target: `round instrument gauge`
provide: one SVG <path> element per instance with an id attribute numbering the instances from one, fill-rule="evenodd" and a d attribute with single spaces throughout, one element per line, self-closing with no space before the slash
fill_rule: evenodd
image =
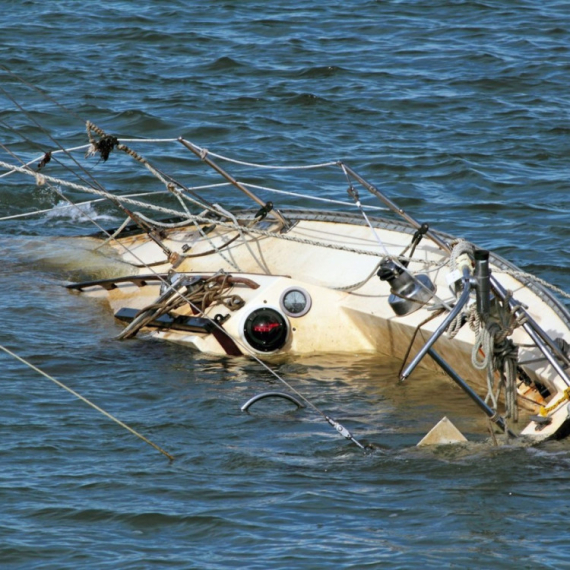
<path id="1" fill-rule="evenodd" d="M 285 314 L 291 317 L 300 317 L 306 315 L 311 308 L 312 302 L 309 293 L 305 290 L 299 287 L 290 287 L 281 293 L 280 305 Z"/>

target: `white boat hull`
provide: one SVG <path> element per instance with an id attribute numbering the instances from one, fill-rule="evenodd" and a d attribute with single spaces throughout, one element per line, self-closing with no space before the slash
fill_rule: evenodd
<path id="1" fill-rule="evenodd" d="M 344 214 L 288 213 L 289 217 L 297 216 L 296 223 L 285 235 L 279 235 L 277 223 L 267 222 L 262 229 L 275 235 L 238 234 L 236 230 L 215 226 L 204 239 L 193 227 L 166 230 L 161 243 L 176 254 L 168 261 L 162 249 L 144 233 L 120 238 L 110 249 L 125 263 L 126 275 L 148 275 L 148 264 L 161 276 L 173 271 L 179 276 L 201 276 L 205 278 L 225 274 L 255 283 L 256 289 L 238 282 L 226 294 L 237 295 L 244 305 L 233 310 L 218 302 L 205 307 L 201 316 L 218 322 L 237 349 L 233 353 L 212 333 L 187 331 L 151 325 L 144 330 L 153 337 L 187 345 L 199 351 L 215 354 L 253 354 L 265 359 L 280 355 L 304 355 L 318 353 L 378 353 L 404 361 L 414 356 L 442 323 L 448 311 L 434 316 L 433 304 L 454 299 L 448 281 L 448 254 L 426 238 L 417 249 L 408 269 L 413 273 L 427 273 L 435 286 L 435 299 L 410 314 L 397 316 L 389 303 L 390 286 L 375 275 L 379 260 L 386 256 L 398 256 L 409 243 L 414 228 L 387 221 L 374 221 L 375 231 Z M 563 306 L 540 287 L 517 275 L 516 268 L 497 257 L 491 257 L 491 272 L 504 288 L 512 292 L 516 301 L 526 306 L 537 324 L 553 338 L 570 342 L 569 317 Z M 518 382 L 518 405 L 533 413 L 563 397 L 566 387 L 553 368 L 542 356 L 522 326 L 512 332 L 512 341 L 519 346 L 519 361 L 529 363 L 521 367 L 533 383 Z M 454 337 L 442 335 L 434 346 L 450 365 L 483 396 L 487 389 L 486 371 L 474 370 L 471 362 L 475 333 L 465 324 Z M 108 289 L 99 284 L 81 287 L 83 292 L 107 298 L 115 315 L 124 309 L 142 310 L 160 298 L 161 282 L 156 280 L 143 285 L 124 280 Z M 244 335 L 245 322 L 253 311 L 270 307 L 284 316 L 287 328 L 286 342 L 276 350 L 258 349 Z M 301 316 L 287 315 L 283 306 L 283 292 L 292 288 L 302 289 L 310 298 L 310 310 Z M 559 428 L 567 418 L 565 402 L 552 412 L 549 425 L 530 423 L 527 432 L 541 437 Z M 192 317 L 198 310 L 186 303 L 173 311 L 171 315 Z M 427 356 L 419 364 L 441 374 L 441 368 Z M 536 387 L 535 382 L 548 389 L 546 399 Z"/>

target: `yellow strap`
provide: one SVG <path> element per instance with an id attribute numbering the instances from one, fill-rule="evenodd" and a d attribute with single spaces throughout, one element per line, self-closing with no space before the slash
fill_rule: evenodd
<path id="1" fill-rule="evenodd" d="M 542 416 L 547 416 L 547 414 L 553 410 L 566 401 L 570 399 L 570 386 L 563 391 L 563 396 L 554 403 L 547 407 L 541 406 L 539 413 Z"/>

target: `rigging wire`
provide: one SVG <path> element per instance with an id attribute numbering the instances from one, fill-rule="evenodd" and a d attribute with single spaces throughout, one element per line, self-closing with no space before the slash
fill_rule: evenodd
<path id="1" fill-rule="evenodd" d="M 267 371 L 301 399 L 314 411 L 318 414 L 341 435 L 353 443 L 362 450 L 366 451 L 366 447 L 355 438 L 342 424 L 323 412 L 300 392 L 285 380 L 238 339 L 232 339 L 251 357 Z M 213 319 L 211 319 L 205 314 L 170 283 L 164 279 L 125 245 L 103 228 L 88 214 L 80 210 L 82 214 L 86 217 L 111 239 L 115 241 L 128 253 L 136 259 L 152 273 L 169 289 L 178 295 L 198 313 L 209 319 L 224 335 L 228 333 Z M 90 187 L 82 187 L 76 184 L 41 175 L 44 181 L 53 181 L 62 185 L 84 190 L 105 196 L 110 199 L 111 195 L 98 184 L 101 189 Z M 38 173 L 31 170 L 29 166 L 17 167 L 0 161 L 0 165 L 22 173 L 37 177 Z M 79 209 L 77 205 L 54 186 L 49 185 L 50 189 L 56 193 L 71 205 Z M 0 145 L 16 159 L 23 163 L 17 156 L 3 145 Z M 27 112 L 19 105 L 15 103 L 27 116 Z M 57 142 L 56 143 L 60 149 L 65 150 Z M 117 198 L 113 196 L 113 203 Z M 0 91 L 6 91 L 0 87 Z"/>
<path id="2" fill-rule="evenodd" d="M 115 196 L 104 190 L 100 190 L 46 175 L 42 175 L 43 180 L 62 186 L 97 195 L 107 197 L 107 199 L 120 200 L 124 201 L 125 203 L 173 216 L 185 217 L 185 213 L 172 209 L 153 205 L 129 198 Z M 251 227 L 247 228 L 239 226 L 244 231 L 266 237 L 275 237 L 286 241 L 290 241 L 332 249 L 365 255 L 378 256 L 378 253 L 372 250 L 362 249 L 339 245 L 333 245 L 318 241 L 294 236 L 286 234 L 279 234 L 269 231 Z M 23 174 L 29 175 L 37 178 L 37 173 L 30 170 L 12 165 L 0 160 L 0 167 L 13 169 Z M 211 224 L 215 221 L 211 217 L 193 214 L 188 220 Z M 220 220 L 215 220 L 216 225 L 226 228 L 238 230 L 233 223 L 224 222 Z"/>

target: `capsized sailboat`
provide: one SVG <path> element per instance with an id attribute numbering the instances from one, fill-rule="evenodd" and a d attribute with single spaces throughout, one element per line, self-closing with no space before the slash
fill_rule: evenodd
<path id="1" fill-rule="evenodd" d="M 568 435 L 570 400 L 570 314 L 544 281 L 523 272 L 500 256 L 416 221 L 363 176 L 341 161 L 295 167 L 271 167 L 223 157 L 182 138 L 157 141 L 116 138 L 88 122 L 88 144 L 72 149 L 57 149 L 22 165 L 0 161 L 6 175 L 21 174 L 35 177 L 38 184 L 46 184 L 68 201 L 70 192 L 95 194 L 124 215 L 124 222 L 116 228 L 80 238 L 102 254 L 122 262 L 122 274 L 67 285 L 69 290 L 88 296 L 105 298 L 124 328 L 119 338 L 128 339 L 144 332 L 149 337 L 184 344 L 198 351 L 227 356 L 252 356 L 266 362 L 279 355 L 303 355 L 315 353 L 377 353 L 401 360 L 400 380 L 413 381 L 413 371 L 420 366 L 446 375 L 459 386 L 501 430 L 538 440 Z M 130 164 L 127 157 L 150 173 L 175 206 L 156 201 L 157 192 L 143 196 L 113 192 L 86 175 L 78 182 L 59 176 L 59 171 L 70 172 L 70 157 L 87 150 L 86 157 L 99 157 L 99 167 L 121 168 Z M 224 164 L 258 173 L 324 170 L 335 173 L 348 192 L 348 202 L 331 200 L 294 189 L 282 190 L 236 179 Z M 180 166 L 181 176 L 166 173 L 145 156 L 150 144 L 175 146 L 222 176 L 222 183 L 201 185 L 179 181 L 188 166 Z M 254 207 L 225 207 L 206 197 L 211 188 L 239 194 L 254 203 Z M 277 192 L 280 202 L 318 199 L 320 209 L 276 207 L 272 201 L 259 199 L 259 193 Z M 364 191 L 377 197 L 380 207 L 364 206 L 359 195 Z M 80 162 L 74 157 L 72 167 L 76 169 Z"/>

